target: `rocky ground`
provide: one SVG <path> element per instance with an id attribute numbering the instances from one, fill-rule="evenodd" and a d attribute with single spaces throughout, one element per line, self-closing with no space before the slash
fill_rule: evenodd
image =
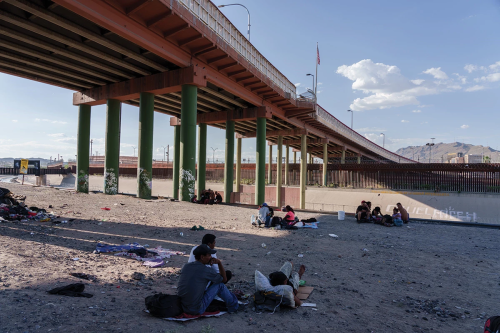
<path id="1" fill-rule="evenodd" d="M 87 195 L 47 188 L 5 184 L 13 193 L 27 195 L 26 204 L 52 211 L 68 223 L 55 224 L 50 222 L 0 222 L 0 332 L 304 332 L 480 332 L 487 317 L 500 314 L 498 299 L 500 288 L 499 230 L 412 223 L 401 228 L 387 228 L 371 224 L 358 224 L 351 218 L 339 222 L 336 216 L 298 213 L 300 218 L 316 217 L 320 222 L 320 229 L 293 231 L 258 229 L 250 225 L 250 216 L 256 213 L 255 209 L 227 206 L 205 206 L 165 200 L 139 200 L 131 196 L 94 194 Z M 144 313 L 144 298 L 156 292 L 175 293 L 179 270 L 187 260 L 187 256 L 173 256 L 164 268 L 148 268 L 133 259 L 93 253 L 98 241 L 113 244 L 135 242 L 187 252 L 200 241 L 205 232 L 214 233 L 217 237 L 218 256 L 235 275 L 228 287 L 253 293 L 253 277 L 256 269 L 267 275 L 287 260 L 306 265 L 307 270 L 303 277 L 314 290 L 307 301 L 318 304 L 316 308 L 287 309 L 275 314 L 253 312 L 252 306 L 237 314 L 197 320 L 185 323 L 167 322 Z M 46 294 L 48 289 L 82 281 L 93 298 L 78 298 Z M 80 280 L 69 273 L 85 273 L 93 276 L 93 280 Z M 202 225 L 207 231 L 189 231 L 193 225 Z M 239 240 L 225 237 L 240 236 Z"/>

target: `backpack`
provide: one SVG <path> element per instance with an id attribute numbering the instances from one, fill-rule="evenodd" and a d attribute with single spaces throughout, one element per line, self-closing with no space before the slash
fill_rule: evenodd
<path id="1" fill-rule="evenodd" d="M 274 216 L 271 221 L 270 225 L 271 227 L 275 227 L 282 224 L 281 222 L 282 220 L 280 217 Z"/>
<path id="2" fill-rule="evenodd" d="M 500 316 L 495 316 L 488 318 L 488 319 L 485 324 L 484 329 L 484 333 L 496 333 L 500 332 Z"/>
<path id="3" fill-rule="evenodd" d="M 183 312 L 181 304 L 180 299 L 177 295 L 168 295 L 160 293 L 149 296 L 145 298 L 145 304 L 150 314 L 156 317 L 161 318 L 169 318 L 178 316 L 182 314 Z"/>

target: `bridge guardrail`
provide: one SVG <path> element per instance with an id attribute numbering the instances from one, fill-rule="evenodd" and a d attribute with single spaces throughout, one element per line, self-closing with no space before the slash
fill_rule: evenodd
<path id="1" fill-rule="evenodd" d="M 177 0 L 181 3 L 193 13 L 200 21 L 204 23 L 215 32 L 235 50 L 251 63 L 256 68 L 273 82 L 286 93 L 290 93 L 292 99 L 296 99 L 296 86 L 291 82 L 258 51 L 247 39 L 225 16 L 210 0 Z"/>
<path id="2" fill-rule="evenodd" d="M 58 174 L 66 174 L 71 173 L 72 170 L 63 168 L 57 169 L 40 169 L 40 174 L 37 174 L 36 169 L 32 168 L 28 168 L 27 171 L 27 175 L 35 175 Z M 17 168 L 0 168 L 0 175 L 19 175 L 19 169 Z"/>

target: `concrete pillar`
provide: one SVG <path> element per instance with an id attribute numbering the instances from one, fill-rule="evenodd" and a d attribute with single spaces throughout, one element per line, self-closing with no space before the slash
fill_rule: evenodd
<path id="1" fill-rule="evenodd" d="M 176 125 L 175 127 L 174 125 L 174 146 L 173 169 L 173 198 L 175 199 L 179 199 L 179 191 L 180 169 L 180 134 L 181 128 L 180 130 L 180 125 Z"/>
<path id="2" fill-rule="evenodd" d="M 241 163 L 242 143 L 242 138 L 237 138 L 237 148 L 236 171 L 236 183 L 235 192 L 240 192 L 241 180 Z"/>
<path id="3" fill-rule="evenodd" d="M 224 179 L 224 202 L 230 203 L 231 194 L 233 191 L 233 179 L 234 157 L 234 148 L 235 126 L 235 121 L 227 121 L 226 124 L 225 156 Z"/>
<path id="4" fill-rule="evenodd" d="M 152 169 L 153 147 L 154 112 L 154 94 L 150 93 L 140 93 L 139 120 L 139 131 L 138 154 L 138 175 L 137 173 L 138 180 L 137 197 L 144 199 L 151 199 L 152 183 Z"/>
<path id="5" fill-rule="evenodd" d="M 272 147 L 274 146 L 270 145 L 268 146 L 269 152 L 269 156 L 268 154 L 269 159 L 268 164 L 268 184 L 272 184 Z"/>
<path id="6" fill-rule="evenodd" d="M 344 146 L 342 149 L 341 164 L 345 164 L 345 154 L 346 150 Z"/>
<path id="7" fill-rule="evenodd" d="M 120 141 L 121 113 L 121 101 L 111 99 L 107 101 L 106 125 L 105 154 L 104 177 L 104 193 L 113 195 L 118 193 L 119 187 L 119 173 Z"/>
<path id="8" fill-rule="evenodd" d="M 206 189 L 206 169 L 207 153 L 206 155 L 207 147 L 207 124 L 201 123 L 198 127 L 198 157 L 197 180 L 197 188 L 198 198 L 200 198 L 202 191 Z"/>
<path id="9" fill-rule="evenodd" d="M 300 167 L 300 209 L 305 209 L 305 195 L 306 184 L 307 162 L 307 136 L 305 135 L 301 135 L 301 144 Z"/>
<path id="10" fill-rule="evenodd" d="M 45 186 L 47 185 L 47 179 L 46 175 L 41 175 L 40 178 L 40 185 Z"/>
<path id="11" fill-rule="evenodd" d="M 282 136 L 278 136 L 277 157 L 277 168 L 276 189 L 276 206 L 280 208 L 282 203 L 281 200 L 282 177 L 282 154 L 283 138 Z"/>
<path id="12" fill-rule="evenodd" d="M 265 197 L 265 167 L 266 145 L 266 118 L 259 117 L 257 119 L 256 142 L 256 165 L 255 198 L 255 204 L 260 205 L 264 203 Z"/>
<path id="13" fill-rule="evenodd" d="M 297 152 L 293 152 L 293 163 L 296 164 L 297 162 Z"/>
<path id="14" fill-rule="evenodd" d="M 87 105 L 79 105 L 78 121 L 77 142 L 77 171 L 76 190 L 77 192 L 88 193 L 89 189 L 89 165 L 90 143 L 90 130 L 91 110 L 91 106 Z"/>
<path id="15" fill-rule="evenodd" d="M 288 186 L 289 186 L 289 146 L 287 143 L 286 147 L 285 158 L 285 185 Z"/>
<path id="16" fill-rule="evenodd" d="M 357 161 L 358 164 L 361 164 L 361 154 L 358 154 Z"/>
<path id="17" fill-rule="evenodd" d="M 196 165 L 195 161 L 196 151 L 196 133 L 197 111 L 197 87 L 192 85 L 183 85 L 181 95 L 181 116 L 180 151 L 180 199 L 183 201 L 190 201 L 194 195 L 195 185 L 195 171 Z"/>
<path id="18" fill-rule="evenodd" d="M 329 144 L 325 143 L 323 145 L 323 186 L 328 186 L 327 174 L 328 156 L 328 145 Z"/>

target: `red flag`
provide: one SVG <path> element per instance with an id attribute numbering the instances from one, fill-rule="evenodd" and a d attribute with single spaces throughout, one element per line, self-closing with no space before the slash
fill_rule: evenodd
<path id="1" fill-rule="evenodd" d="M 320 65 L 320 57 L 319 50 L 319 46 L 317 46 L 317 64 Z"/>

